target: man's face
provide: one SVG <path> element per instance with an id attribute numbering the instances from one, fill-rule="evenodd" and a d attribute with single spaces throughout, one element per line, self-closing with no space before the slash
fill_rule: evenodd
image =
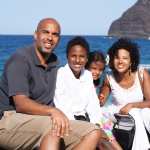
<path id="1" fill-rule="evenodd" d="M 36 33 L 35 31 L 34 37 L 36 42 L 36 46 L 40 52 L 41 51 L 43 53 L 47 54 L 51 54 L 54 48 L 55 48 L 59 41 L 60 35 L 60 28 L 58 24 L 58 23 L 53 20 L 44 20 L 44 21 L 40 23 L 38 27 Z"/>

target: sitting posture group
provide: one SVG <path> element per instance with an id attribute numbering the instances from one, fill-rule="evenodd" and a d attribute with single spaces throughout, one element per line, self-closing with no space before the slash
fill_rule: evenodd
<path id="1" fill-rule="evenodd" d="M 67 64 L 64 66 L 58 67 L 59 62 L 57 57 L 53 52 L 59 41 L 61 29 L 59 24 L 54 18 L 45 18 L 40 21 L 34 34 L 34 43 L 30 46 L 17 50 L 6 62 L 3 73 L 0 80 L 0 149 L 9 150 L 30 150 L 34 149 L 45 150 L 58 150 L 62 149 L 75 150 L 122 150 L 122 148 L 113 135 L 112 131 L 115 113 L 130 114 L 135 120 L 136 129 L 131 150 L 146 150 L 150 148 L 150 144 L 147 135 L 146 130 L 150 133 L 150 109 L 150 76 L 147 70 L 139 67 L 139 53 L 138 46 L 130 40 L 125 38 L 118 39 L 108 50 L 109 62 L 110 71 L 106 71 L 107 68 L 104 54 L 99 51 L 94 51 L 90 52 L 89 44 L 84 37 L 78 36 L 73 38 L 68 42 L 66 50 Z M 108 97 L 111 92 L 111 102 L 107 105 L 104 103 L 110 99 Z"/>

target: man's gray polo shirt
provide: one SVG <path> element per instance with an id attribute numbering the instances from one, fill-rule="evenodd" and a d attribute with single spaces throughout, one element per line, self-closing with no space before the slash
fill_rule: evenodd
<path id="1" fill-rule="evenodd" d="M 6 110 L 15 109 L 14 104 L 13 106 L 12 96 L 20 94 L 26 95 L 30 97 L 32 99 L 42 104 L 53 105 L 53 99 L 55 87 L 58 61 L 56 55 L 52 53 L 47 62 L 48 63 L 48 67 L 46 68 L 41 65 L 39 60 L 36 54 L 34 46 L 30 46 L 19 50 L 14 54 L 13 54 L 7 62 L 4 68 L 4 72 L 0 81 L 0 110 L 2 111 Z"/>

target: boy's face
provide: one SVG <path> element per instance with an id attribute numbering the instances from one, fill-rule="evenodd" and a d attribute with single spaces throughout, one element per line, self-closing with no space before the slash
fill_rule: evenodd
<path id="1" fill-rule="evenodd" d="M 76 78 L 79 78 L 81 71 L 84 67 L 87 62 L 87 50 L 83 47 L 79 45 L 76 45 L 72 47 L 71 48 L 68 53 L 68 63 L 70 67 Z"/>
<path id="2" fill-rule="evenodd" d="M 103 62 L 99 61 L 94 61 L 96 62 L 93 62 L 90 64 L 89 71 L 91 71 L 93 78 L 93 80 L 95 80 L 99 79 L 100 75 L 101 75 L 104 69 L 105 65 Z"/>

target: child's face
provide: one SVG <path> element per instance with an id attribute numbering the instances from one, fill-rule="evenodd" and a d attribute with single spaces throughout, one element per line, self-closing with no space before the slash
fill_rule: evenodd
<path id="1" fill-rule="evenodd" d="M 90 64 L 89 71 L 91 71 L 93 77 L 93 81 L 94 80 L 100 79 L 99 78 L 102 73 L 104 69 L 105 65 L 104 63 L 100 61 L 95 61 L 97 62 L 93 62 Z"/>
<path id="2" fill-rule="evenodd" d="M 79 45 L 76 45 L 74 46 L 69 50 L 68 55 L 68 63 L 72 71 L 76 77 L 77 78 L 79 78 L 81 70 L 82 70 L 87 62 L 87 53 L 86 49 Z"/>

